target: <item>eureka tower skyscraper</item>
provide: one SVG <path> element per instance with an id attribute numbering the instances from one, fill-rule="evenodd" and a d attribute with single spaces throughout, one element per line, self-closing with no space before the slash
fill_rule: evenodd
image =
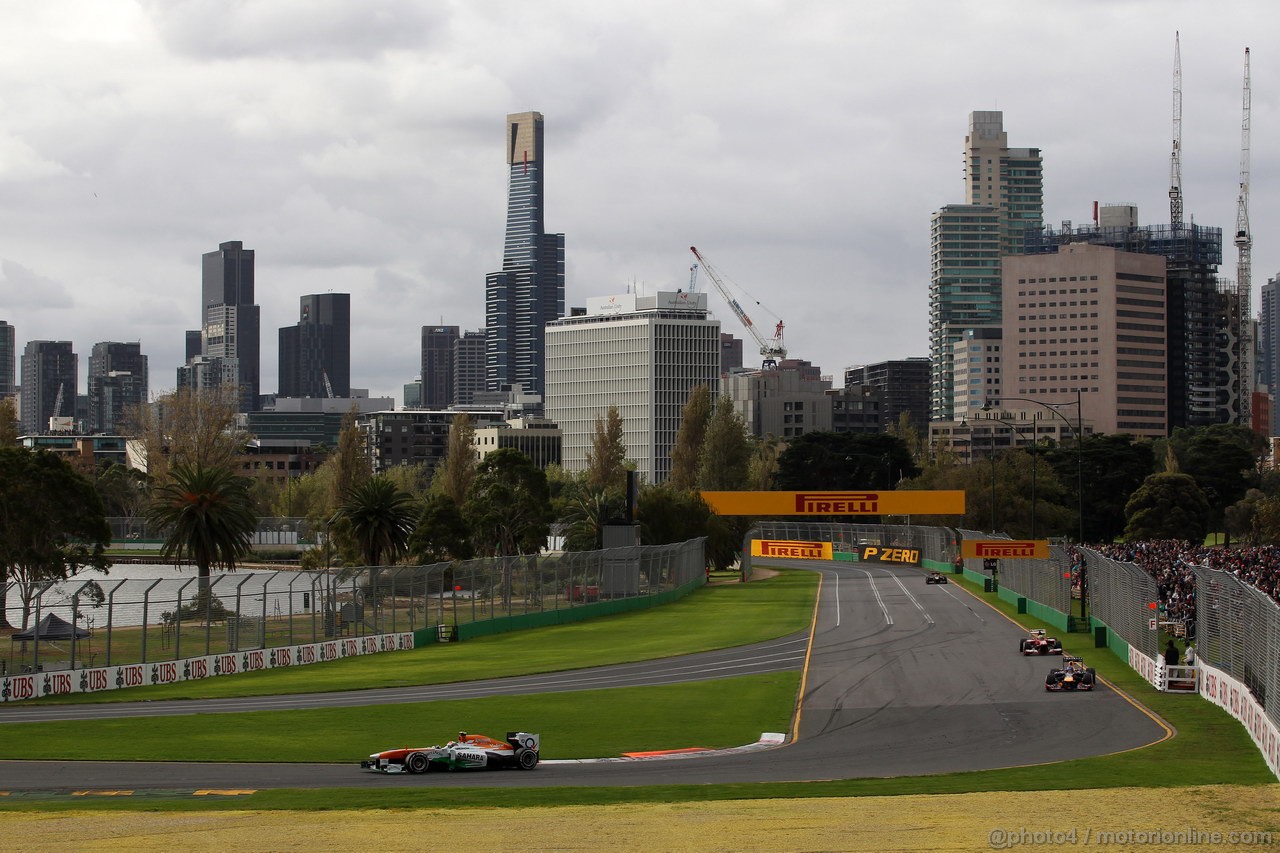
<path id="1" fill-rule="evenodd" d="M 544 394 L 545 324 L 563 316 L 565 303 L 564 234 L 545 234 L 544 215 L 545 174 L 543 116 L 535 111 L 507 115 L 506 124 L 506 157 L 509 171 L 506 233 L 501 270 L 486 275 L 486 384 L 489 390 L 499 390 L 502 385 L 521 383 L 530 393 Z"/>

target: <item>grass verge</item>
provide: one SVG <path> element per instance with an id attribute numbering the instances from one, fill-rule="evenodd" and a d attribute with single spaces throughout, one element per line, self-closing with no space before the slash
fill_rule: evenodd
<path id="1" fill-rule="evenodd" d="M 785 571 L 775 577 L 750 583 L 707 586 L 681 600 L 649 610 L 591 619 L 582 622 L 479 638 L 456 644 L 432 644 L 416 650 L 356 657 L 291 669 L 279 669 L 153 687 L 46 698 L 36 701 L 63 704 L 261 696 L 423 685 L 556 671 L 661 658 L 748 644 L 784 636 L 809 627 L 818 575 L 804 571 Z"/>
<path id="2" fill-rule="evenodd" d="M 615 756 L 624 752 L 691 747 L 721 748 L 755 742 L 762 731 L 786 732 L 799 683 L 799 672 L 784 672 L 680 684 L 362 707 L 238 713 L 231 727 L 225 714 L 14 724 L 5 727 L 0 753 L 2 759 L 139 760 L 225 762 L 356 762 L 375 751 L 401 746 L 424 746 L 449 740 L 461 726 L 498 737 L 510 729 L 542 733 L 544 744 L 556 744 L 544 758 L 578 758 Z"/>

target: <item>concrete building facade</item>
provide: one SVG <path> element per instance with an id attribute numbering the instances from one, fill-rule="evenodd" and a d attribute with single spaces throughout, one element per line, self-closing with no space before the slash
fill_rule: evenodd
<path id="1" fill-rule="evenodd" d="M 1163 257 L 1126 252 L 1103 246 L 1081 243 L 1062 246 L 1056 254 L 1006 258 L 1004 266 L 1005 353 L 1002 392 L 1005 408 L 1018 408 L 1006 398 L 1026 398 L 1054 406 L 1074 405 L 1078 389 L 1084 416 L 1099 432 L 1161 437 L 1169 432 L 1167 393 L 1168 374 L 1166 273 Z"/>
<path id="2" fill-rule="evenodd" d="M 645 481 L 660 485 L 670 475 L 672 450 L 680 424 L 683 408 L 695 386 L 707 385 L 714 399 L 720 392 L 720 323 L 708 314 L 706 293 L 660 292 L 650 296 L 631 294 L 589 299 L 584 314 L 563 318 L 547 325 L 547 368 L 546 417 L 560 426 L 563 436 L 562 465 L 568 472 L 585 470 L 597 418 L 604 418 L 613 405 L 622 416 L 627 455 Z"/>

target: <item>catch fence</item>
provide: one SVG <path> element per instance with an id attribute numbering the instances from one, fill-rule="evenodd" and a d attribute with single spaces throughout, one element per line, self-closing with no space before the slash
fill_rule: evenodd
<path id="1" fill-rule="evenodd" d="M 949 569 L 954 560 L 957 547 L 955 537 L 949 529 L 914 525 L 861 524 L 777 520 L 756 522 L 743 538 L 742 567 L 744 577 L 751 577 L 751 540 L 756 539 L 790 540 L 830 542 L 836 559 L 853 560 L 862 546 L 871 545 L 889 547 L 919 549 L 925 565 L 937 569 Z"/>
<path id="2" fill-rule="evenodd" d="M 0 651 L 0 674 L 99 667 L 213 655 L 255 649 L 290 646 L 341 637 L 363 637 L 448 628 L 436 636 L 453 639 L 460 624 L 479 634 L 495 630 L 497 620 L 571 610 L 601 602 L 657 598 L 705 580 L 705 538 L 677 544 L 494 558 L 420 566 L 368 567 L 329 570 L 214 573 L 205 584 L 188 569 L 182 577 L 142 579 L 80 574 L 69 581 L 32 586 L 13 581 L 5 587 L 4 614 L 9 624 L 27 629 L 12 636 L 9 649 Z M 117 567 L 111 574 L 128 573 L 128 567 Z"/>
<path id="3" fill-rule="evenodd" d="M 1194 567 L 1196 582 L 1196 658 L 1227 673 L 1240 681 L 1254 696 L 1272 723 L 1280 724 L 1280 606 L 1267 595 L 1230 573 L 1198 565 Z"/>
<path id="4" fill-rule="evenodd" d="M 1108 628 L 1108 646 L 1122 659 L 1130 659 L 1128 649 L 1122 648 L 1122 643 L 1153 660 L 1159 655 L 1159 631 L 1150 627 L 1153 619 L 1158 627 L 1158 594 L 1156 581 L 1153 576 L 1133 563 L 1116 561 L 1090 549 L 1082 549 L 1085 562 L 1084 594 L 1090 617 Z"/>

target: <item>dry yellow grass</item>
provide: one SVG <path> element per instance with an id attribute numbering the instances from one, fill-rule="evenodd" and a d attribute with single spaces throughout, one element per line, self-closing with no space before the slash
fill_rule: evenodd
<path id="1" fill-rule="evenodd" d="M 293 812 L 132 813 L 11 813 L 0 815 L 0 836 L 8 849 L 31 851 L 205 851 L 421 850 L 441 844 L 470 851 L 891 851 L 938 851 L 1086 849 L 1134 850 L 1271 849 L 1280 844 L 1280 785 L 1261 787 L 1220 786 L 1178 789 L 1115 789 L 1073 792 L 1029 792 L 920 796 L 773 800 L 525 809 Z M 1118 836 L 1113 844 L 1097 833 L 1152 833 L 1271 833 L 1270 843 L 1196 844 L 1172 837 L 1146 844 L 1142 835 Z M 1034 833 L 1065 833 L 1075 828 L 1077 839 L 1037 845 Z M 1008 832 L 1003 842 L 992 831 Z"/>

